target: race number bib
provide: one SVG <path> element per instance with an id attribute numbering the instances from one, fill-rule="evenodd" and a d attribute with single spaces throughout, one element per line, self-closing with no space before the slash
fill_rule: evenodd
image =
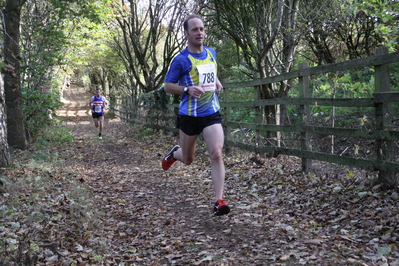
<path id="1" fill-rule="evenodd" d="M 212 91 L 216 90 L 216 71 L 215 64 L 207 64 L 203 65 L 198 65 L 197 67 L 199 74 L 199 86 L 203 88 L 205 92 L 206 91 Z"/>
<path id="2" fill-rule="evenodd" d="M 102 109 L 102 105 L 95 105 L 95 107 L 94 111 L 97 113 L 101 113 Z"/>

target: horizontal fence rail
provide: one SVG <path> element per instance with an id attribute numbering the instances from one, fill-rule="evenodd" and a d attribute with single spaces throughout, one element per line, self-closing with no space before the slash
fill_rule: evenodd
<path id="1" fill-rule="evenodd" d="M 244 128 L 256 132 L 264 132 L 305 133 L 323 135 L 333 135 L 339 137 L 361 138 L 365 139 L 387 141 L 399 141 L 399 131 L 385 128 L 378 130 L 374 128 L 367 129 L 363 128 L 350 128 L 326 127 L 307 125 L 270 125 L 259 123 L 250 123 L 230 121 L 224 121 L 224 126 L 230 132 Z M 226 144 L 261 154 L 269 153 L 274 155 L 283 154 L 340 164 L 364 169 L 372 171 L 381 170 L 389 172 L 399 172 L 399 164 L 392 162 L 383 162 L 330 154 L 309 150 L 310 151 L 297 149 L 272 146 L 253 145 L 231 140 L 231 136 L 227 136 Z M 365 99 L 315 99 L 307 98 L 287 99 L 287 101 L 282 101 L 282 99 L 263 101 L 264 104 L 255 103 L 251 106 L 240 103 L 234 103 L 230 102 L 222 105 L 224 107 L 238 107 L 242 108 L 261 107 L 268 105 L 284 104 L 299 105 L 309 104 L 310 105 L 317 105 L 351 107 L 367 107 L 374 108 L 377 102 L 384 103 L 386 99 L 389 102 L 399 102 L 399 92 L 384 92 L 382 97 L 379 93 L 375 93 L 375 98 Z M 352 103 L 348 105 L 347 100 Z"/>

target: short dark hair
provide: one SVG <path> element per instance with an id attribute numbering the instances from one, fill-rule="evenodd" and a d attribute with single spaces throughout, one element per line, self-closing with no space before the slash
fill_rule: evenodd
<path id="1" fill-rule="evenodd" d="M 188 31 L 188 21 L 192 19 L 197 18 L 201 20 L 202 20 L 201 16 L 200 16 L 196 14 L 192 14 L 188 16 L 187 16 L 183 24 L 183 27 L 185 31 Z"/>

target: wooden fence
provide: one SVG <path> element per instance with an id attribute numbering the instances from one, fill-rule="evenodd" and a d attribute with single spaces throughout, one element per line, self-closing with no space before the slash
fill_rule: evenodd
<path id="1" fill-rule="evenodd" d="M 385 47 L 376 50 L 375 55 L 367 58 L 309 68 L 306 64 L 301 64 L 298 69 L 281 75 L 243 82 L 229 83 L 224 82 L 224 91 L 221 95 L 226 139 L 225 146 L 234 146 L 260 154 L 270 154 L 275 155 L 282 154 L 296 156 L 302 158 L 302 171 L 310 170 L 312 160 L 317 160 L 366 169 L 372 171 L 379 171 L 380 175 L 391 175 L 399 172 L 399 167 L 396 143 L 399 139 L 399 131 L 396 127 L 396 116 L 392 112 L 392 106 L 399 101 L 399 91 L 391 91 L 390 84 L 390 64 L 399 62 L 399 53 L 387 53 Z M 375 92 L 371 98 L 312 98 L 309 91 L 312 76 L 329 73 L 345 72 L 367 68 L 374 68 L 374 81 Z M 114 99 L 111 105 L 115 114 L 128 122 L 145 123 L 148 127 L 174 131 L 176 109 L 178 104 L 169 104 L 166 108 L 153 107 L 149 108 L 149 100 L 135 108 L 130 107 L 127 101 L 122 102 Z M 297 79 L 300 97 L 294 98 L 259 99 L 258 89 L 261 85 L 272 84 Z M 315 113 L 310 111 L 315 106 L 319 107 L 344 108 L 353 108 L 357 110 L 341 119 L 350 118 L 360 123 L 356 126 L 350 124 L 346 127 L 321 125 L 320 121 L 324 121 L 332 117 L 332 113 L 317 117 Z M 264 114 L 261 110 L 266 106 L 296 106 L 298 112 L 293 112 L 295 122 L 283 125 L 271 125 L 265 123 Z M 248 89 L 245 93 L 249 92 L 254 96 L 252 101 L 235 101 L 239 96 L 231 97 L 238 91 L 243 91 L 243 87 Z M 236 115 L 239 109 L 247 116 L 252 116 L 251 122 L 245 122 Z M 330 149 L 334 141 L 340 144 L 341 150 Z M 271 140 L 266 137 L 271 132 L 276 132 L 276 137 Z M 158 94 L 164 92 L 160 90 L 152 94 Z M 340 119 L 339 115 L 333 119 Z M 367 119 L 364 118 L 367 113 Z"/>

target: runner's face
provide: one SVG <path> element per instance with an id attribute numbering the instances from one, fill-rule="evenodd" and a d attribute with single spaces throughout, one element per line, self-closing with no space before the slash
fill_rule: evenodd
<path id="1" fill-rule="evenodd" d="M 188 44 L 191 45 L 196 46 L 198 47 L 203 45 L 203 44 L 205 33 L 204 25 L 201 19 L 197 18 L 193 18 L 188 21 L 188 30 L 184 32 L 187 39 Z"/>
<path id="2" fill-rule="evenodd" d="M 96 90 L 96 94 L 98 98 L 101 94 L 101 90 Z"/>

